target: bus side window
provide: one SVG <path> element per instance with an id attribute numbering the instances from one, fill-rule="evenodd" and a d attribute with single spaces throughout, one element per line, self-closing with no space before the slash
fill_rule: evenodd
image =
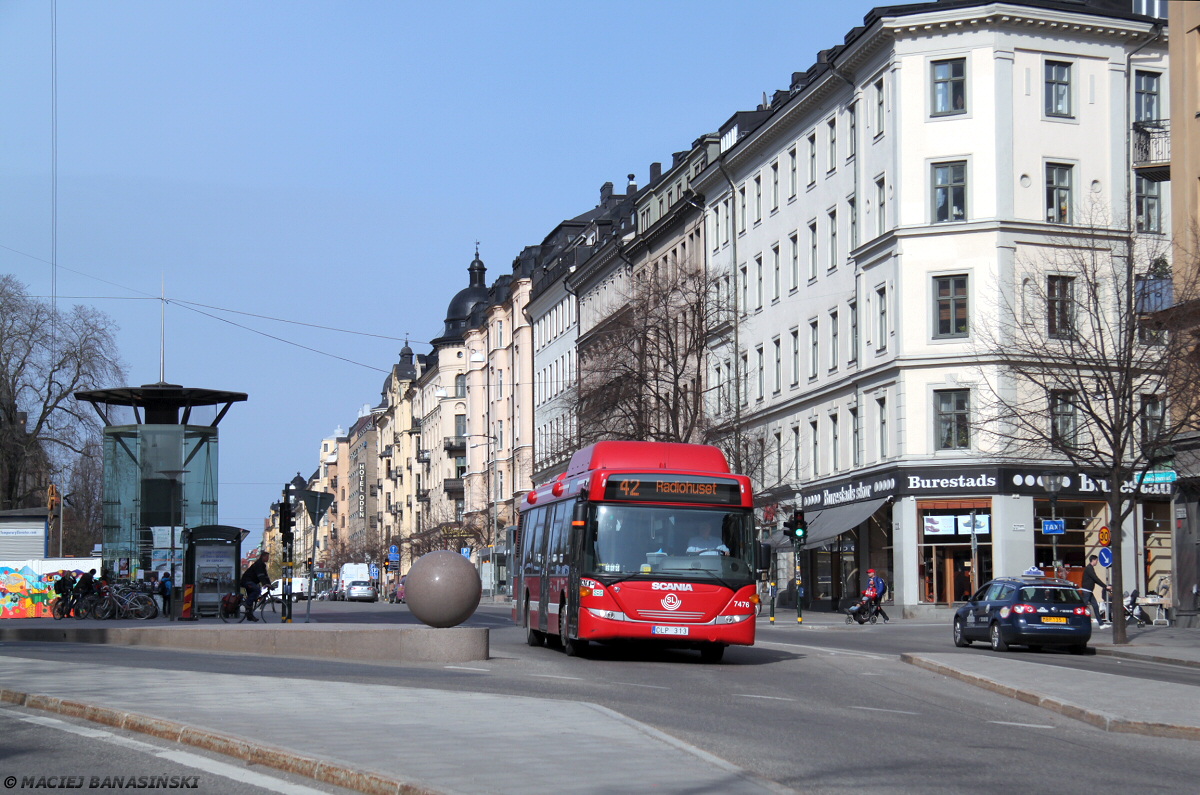
<path id="1" fill-rule="evenodd" d="M 570 502 L 563 501 L 555 505 L 551 527 L 548 548 L 549 564 L 554 574 L 559 574 L 565 559 L 565 552 L 572 506 Z"/>
<path id="2" fill-rule="evenodd" d="M 523 535 L 523 546 L 522 559 L 525 570 L 531 568 L 535 571 L 540 570 L 542 563 L 542 543 L 544 532 L 545 516 L 547 512 L 543 506 L 528 512 L 527 527 Z"/>

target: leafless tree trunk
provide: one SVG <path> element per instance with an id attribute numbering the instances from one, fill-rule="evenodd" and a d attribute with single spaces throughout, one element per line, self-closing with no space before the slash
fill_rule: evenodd
<path id="1" fill-rule="evenodd" d="M 77 306 L 68 312 L 56 312 L 50 304 L 30 298 L 24 286 L 11 276 L 0 276 L 0 510 L 44 504 L 44 489 L 68 467 L 73 456 L 81 453 L 98 421 L 72 398 L 76 391 L 110 386 L 123 377 L 113 337 L 115 328 L 108 316 L 89 307 Z"/>
<path id="2" fill-rule="evenodd" d="M 1113 556 L 1112 570 L 1114 602 L 1123 594 L 1123 524 L 1134 513 L 1139 493 L 1161 487 L 1140 483 L 1143 471 L 1171 463 L 1173 440 L 1200 427 L 1200 361 L 1186 354 L 1195 341 L 1171 329 L 1159 311 L 1197 296 L 1195 279 L 1172 282 L 1172 273 L 1195 273 L 1194 263 L 1172 268 L 1162 251 L 1150 249 L 1123 231 L 1096 227 L 1066 229 L 1059 239 L 1028 247 L 1017 258 L 1012 285 L 1000 285 L 1001 302 L 993 316 L 984 311 L 973 328 L 979 343 L 983 403 L 976 416 L 981 441 L 1003 459 L 1065 464 L 1106 481 Z M 1128 642 L 1122 611 L 1113 610 L 1113 636 L 1116 643 Z"/>
<path id="3" fill-rule="evenodd" d="M 89 556 L 95 545 L 103 542 L 102 522 L 103 508 L 103 453 L 101 443 L 94 437 L 86 442 L 83 450 L 72 466 L 64 501 L 63 530 L 63 551 L 65 555 L 81 557 Z"/>

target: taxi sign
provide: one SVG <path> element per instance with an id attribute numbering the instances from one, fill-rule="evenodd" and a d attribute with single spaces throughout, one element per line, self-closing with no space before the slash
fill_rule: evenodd
<path id="1" fill-rule="evenodd" d="M 1110 529 L 1106 526 L 1101 526 L 1099 533 L 1099 544 L 1103 547 L 1109 547 L 1111 543 L 1111 534 Z"/>
<path id="2" fill-rule="evenodd" d="M 1059 519 L 1048 520 L 1042 519 L 1042 533 L 1049 535 L 1065 534 L 1065 520 Z"/>

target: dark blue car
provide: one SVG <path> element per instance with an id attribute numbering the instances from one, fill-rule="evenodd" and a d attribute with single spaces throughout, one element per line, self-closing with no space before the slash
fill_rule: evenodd
<path id="1" fill-rule="evenodd" d="M 996 578 L 983 586 L 955 612 L 953 630 L 954 645 L 964 648 L 976 640 L 989 642 L 993 651 L 1005 651 L 1010 644 L 1023 645 L 1035 650 L 1045 646 L 1067 647 L 1072 653 L 1085 654 L 1092 630 L 1092 616 L 1085 596 L 1078 586 L 1067 580 L 1032 576 Z"/>

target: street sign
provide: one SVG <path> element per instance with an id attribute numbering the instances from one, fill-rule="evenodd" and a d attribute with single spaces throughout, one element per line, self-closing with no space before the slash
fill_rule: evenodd
<path id="1" fill-rule="evenodd" d="M 1050 520 L 1042 519 L 1042 533 L 1048 535 L 1056 535 L 1065 533 L 1065 520 L 1057 519 Z"/>
<path id="2" fill-rule="evenodd" d="M 1141 482 L 1145 484 L 1162 484 L 1175 482 L 1177 478 L 1177 472 L 1170 470 L 1164 471 L 1154 471 L 1146 472 L 1142 474 Z"/>
<path id="3" fill-rule="evenodd" d="M 397 545 L 391 545 L 389 549 L 389 555 L 399 555 L 399 549 Z"/>
<path id="4" fill-rule="evenodd" d="M 377 563 L 371 563 L 369 569 L 371 579 L 379 579 L 379 568 Z"/>
<path id="5" fill-rule="evenodd" d="M 388 561 L 394 563 L 400 561 L 400 556 L 398 552 L 389 552 Z"/>
<path id="6" fill-rule="evenodd" d="M 1110 529 L 1106 526 L 1102 526 L 1099 532 L 1099 542 L 1102 547 L 1109 547 L 1111 543 L 1111 534 Z"/>
<path id="7" fill-rule="evenodd" d="M 1112 566 L 1113 560 L 1113 553 L 1110 548 L 1104 547 L 1099 550 L 1098 554 L 1098 558 L 1101 565 L 1107 568 Z"/>

